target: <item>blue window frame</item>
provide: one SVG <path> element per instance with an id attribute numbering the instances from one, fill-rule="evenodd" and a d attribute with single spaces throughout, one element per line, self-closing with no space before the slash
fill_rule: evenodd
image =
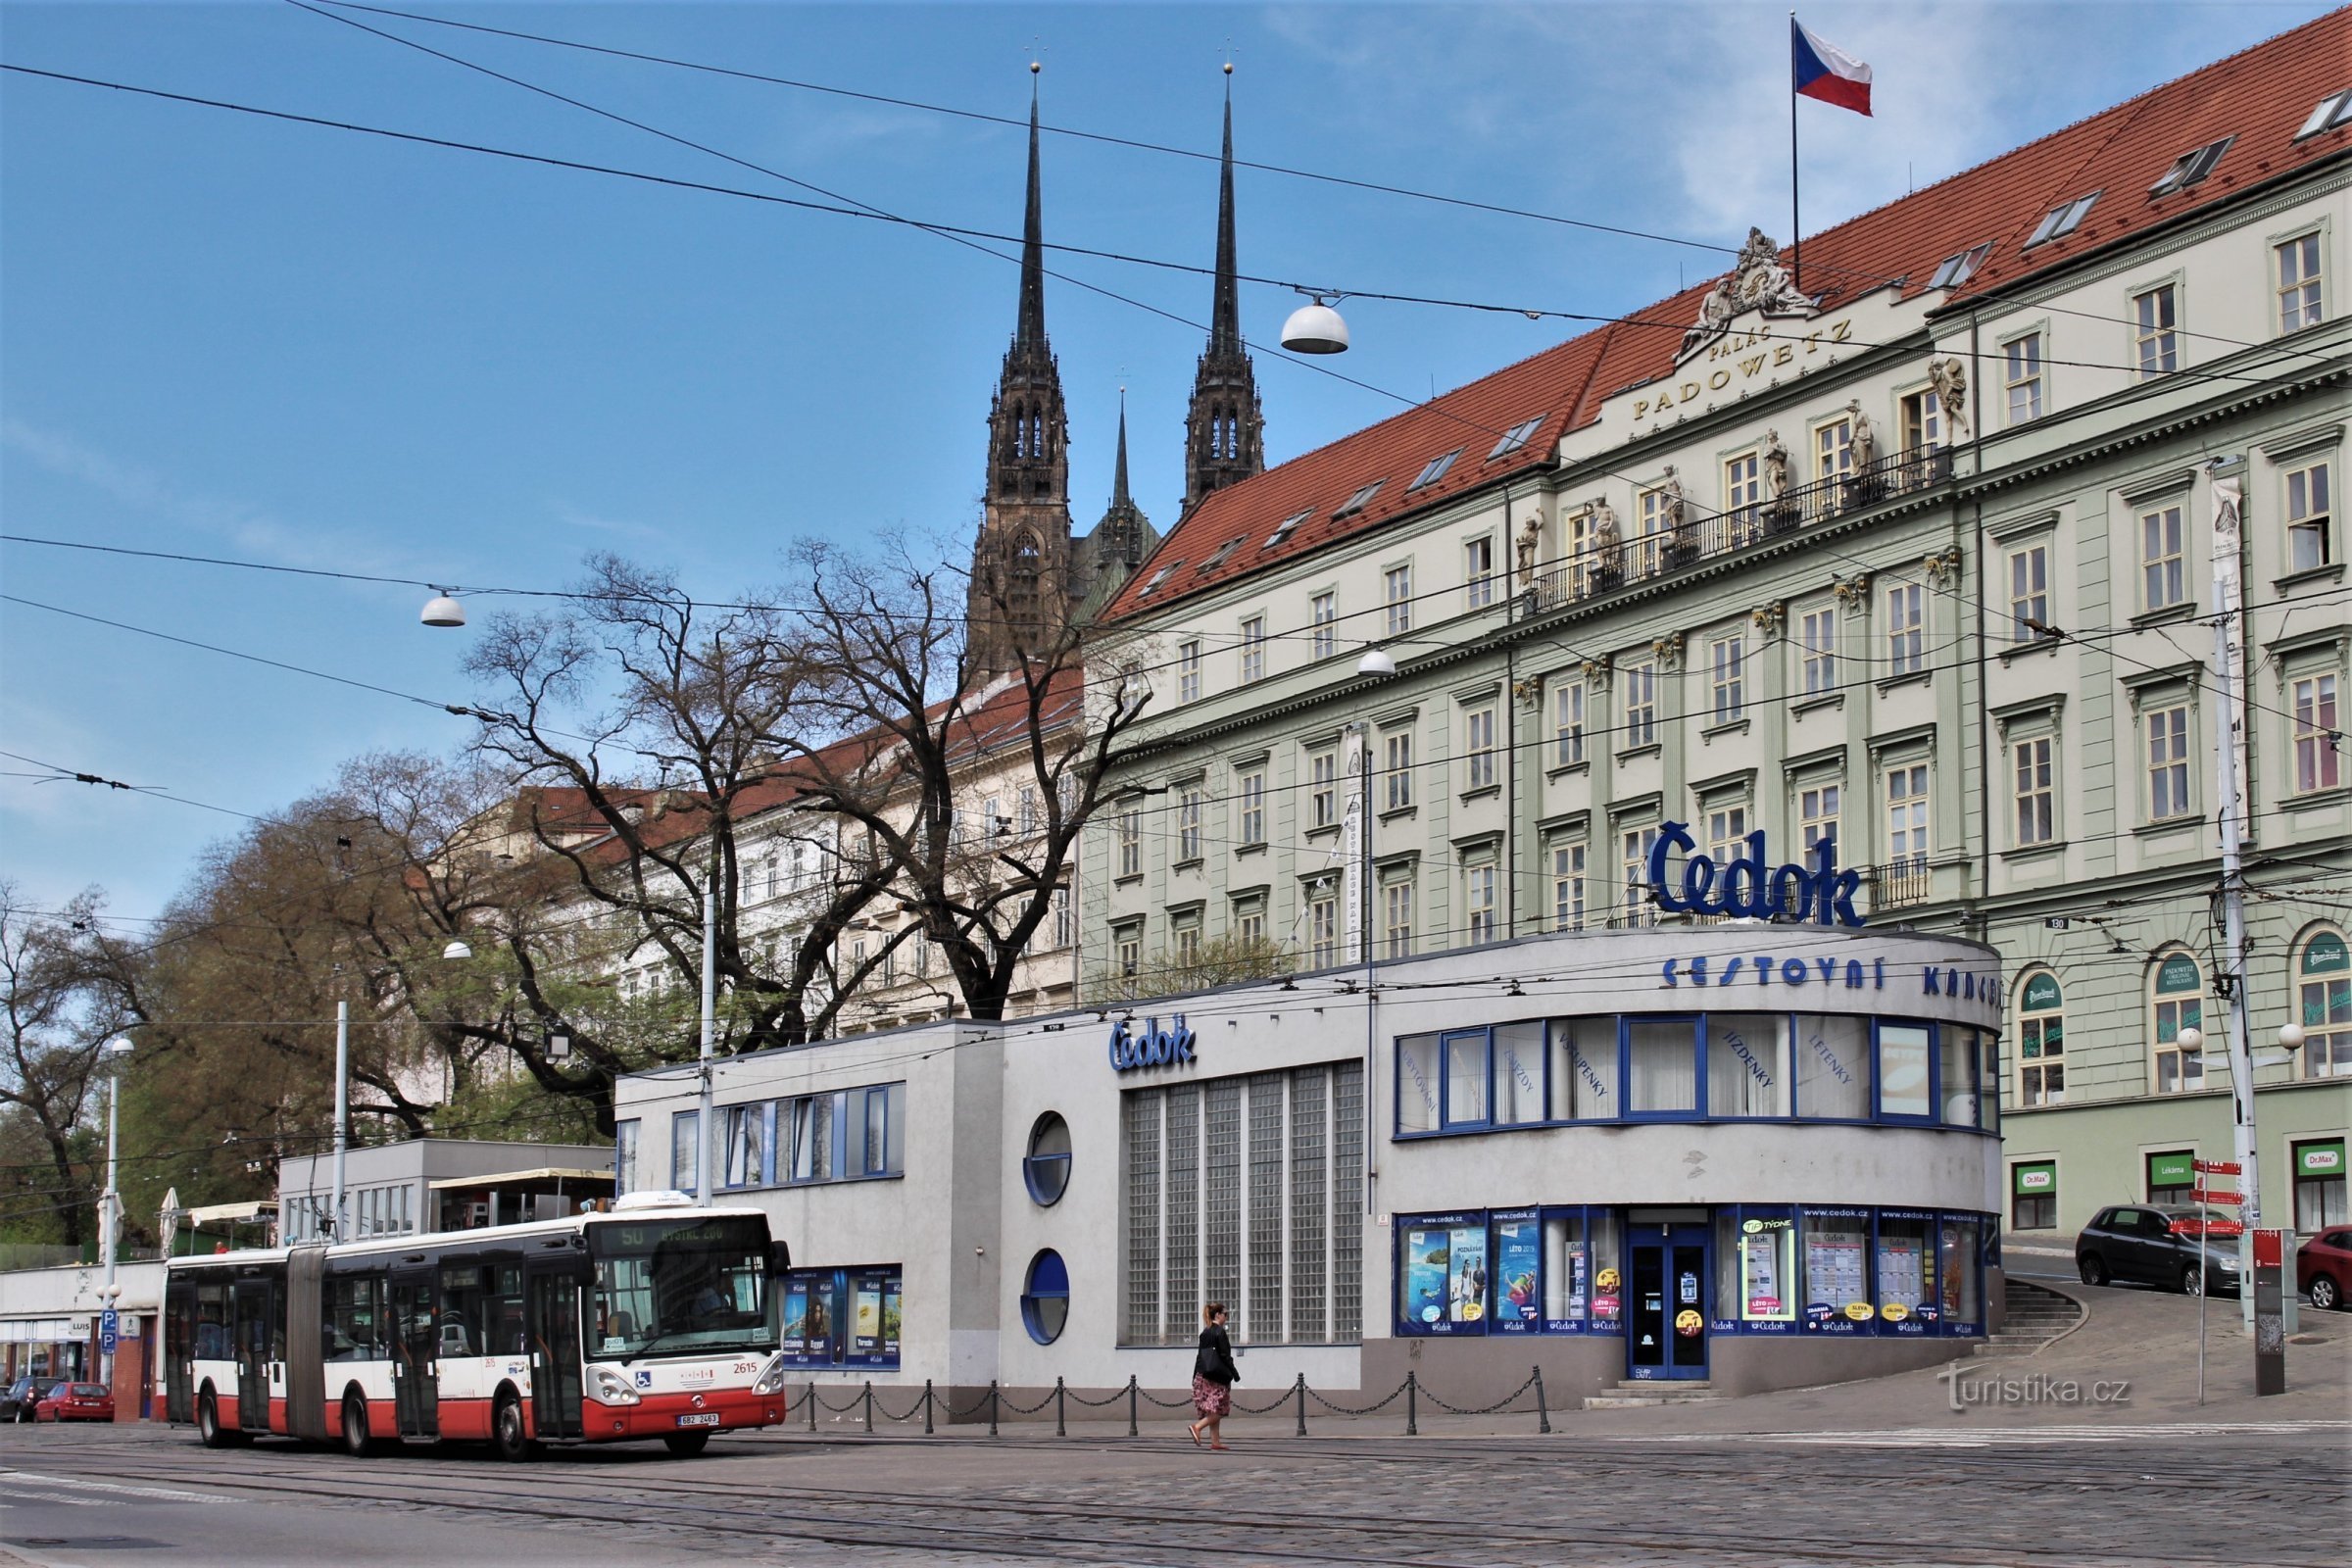
<path id="1" fill-rule="evenodd" d="M 1873 1286 L 1880 1333 L 1892 1337 L 1920 1337 L 1936 1334 L 1940 1300 L 1936 1275 L 1938 1256 L 1936 1214 L 1932 1210 L 1882 1208 L 1875 1212 Z"/>
<path id="2" fill-rule="evenodd" d="M 1033 1125 L 1023 1162 L 1024 1183 L 1034 1202 L 1047 1207 L 1056 1203 L 1066 1191 L 1070 1177 L 1072 1152 L 1070 1132 L 1065 1119 L 1056 1112 L 1047 1111 Z"/>
<path id="3" fill-rule="evenodd" d="M 634 1119 L 615 1122 L 614 1131 L 614 1188 L 616 1198 L 638 1189 L 638 1159 L 641 1130 L 641 1121 Z"/>
<path id="4" fill-rule="evenodd" d="M 1488 1217 L 1484 1210 L 1399 1217 L 1395 1228 L 1393 1275 L 1396 1282 L 1395 1311 L 1400 1334 L 1420 1336 L 1482 1335 L 1488 1330 L 1490 1281 Z"/>
<path id="5" fill-rule="evenodd" d="M 692 1195 L 699 1194 L 701 1187 L 701 1152 L 699 1134 L 699 1110 L 673 1112 L 671 1143 L 671 1189 Z"/>
<path id="6" fill-rule="evenodd" d="M 1936 1030 L 1933 1024 L 1921 1021 L 1878 1019 L 1873 1022 L 1876 1095 L 1875 1116 L 1880 1121 L 1923 1124 L 1937 1121 L 1937 1071 Z"/>
<path id="7" fill-rule="evenodd" d="M 1442 1127 L 1451 1130 L 1488 1127 L 1492 1122 L 1492 1066 L 1489 1034 L 1485 1028 L 1445 1032 L 1440 1041 L 1440 1059 L 1442 1075 Z"/>
<path id="8" fill-rule="evenodd" d="M 1697 1015 L 1627 1015 L 1620 1022 L 1621 1075 L 1628 1120 L 1698 1120 L 1704 1118 L 1703 1030 Z"/>
<path id="9" fill-rule="evenodd" d="M 1069 1307 L 1070 1289 L 1066 1265 L 1057 1252 L 1050 1249 L 1038 1251 L 1028 1266 L 1020 1305 L 1023 1323 L 1031 1339 L 1041 1346 L 1054 1344 L 1065 1329 Z"/>

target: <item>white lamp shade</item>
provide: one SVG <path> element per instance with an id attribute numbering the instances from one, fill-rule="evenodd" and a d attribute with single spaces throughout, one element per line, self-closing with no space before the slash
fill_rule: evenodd
<path id="1" fill-rule="evenodd" d="M 461 940 L 453 940 L 444 948 L 442 956 L 445 960 L 462 960 L 470 959 L 474 955 L 469 945 Z"/>
<path id="2" fill-rule="evenodd" d="M 1319 302 L 1314 302 L 1297 309 L 1287 319 L 1281 333 L 1281 347 L 1294 352 L 1311 354 L 1335 354 L 1347 351 L 1349 346 L 1349 333 L 1346 322 L 1336 310 Z"/>
<path id="3" fill-rule="evenodd" d="M 2201 1030 L 2193 1026 L 2180 1029 L 2176 1043 L 2183 1051 L 2191 1052 L 2200 1051 L 2205 1040 Z"/>
<path id="4" fill-rule="evenodd" d="M 463 627 L 466 621 L 465 610 L 458 600 L 446 594 L 441 594 L 428 601 L 421 612 L 420 619 L 423 625 L 438 627 Z"/>
<path id="5" fill-rule="evenodd" d="M 1358 675 L 1383 677 L 1394 676 L 1398 670 L 1394 659 L 1382 649 L 1372 648 L 1366 651 L 1359 661 L 1357 670 Z"/>
<path id="6" fill-rule="evenodd" d="M 2278 1029 L 2277 1039 L 2278 1046 L 2289 1052 L 2298 1051 L 2304 1046 L 2306 1038 L 2305 1029 L 2298 1023 L 2290 1022 Z"/>

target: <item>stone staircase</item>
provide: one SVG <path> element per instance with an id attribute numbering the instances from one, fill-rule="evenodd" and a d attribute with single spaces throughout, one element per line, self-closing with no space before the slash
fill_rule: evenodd
<path id="1" fill-rule="evenodd" d="M 1722 1397 L 1710 1380 L 1621 1380 L 1612 1392 L 1584 1397 L 1583 1408 L 1590 1409 L 1655 1407 L 1702 1402 Z"/>
<path id="2" fill-rule="evenodd" d="M 2081 1321 L 2085 1311 L 2082 1301 L 2057 1290 L 2011 1276 L 2004 1280 L 2006 1314 L 2003 1325 L 1973 1352 L 1979 1356 L 2020 1355 L 2034 1352 Z"/>

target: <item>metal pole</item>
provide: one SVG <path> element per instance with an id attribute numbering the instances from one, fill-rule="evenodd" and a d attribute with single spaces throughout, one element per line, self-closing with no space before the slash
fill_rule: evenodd
<path id="1" fill-rule="evenodd" d="M 119 1205 L 117 1169 L 120 1087 L 120 1066 L 118 1061 L 109 1081 L 107 1164 L 105 1189 L 101 1200 L 100 1230 L 101 1247 L 104 1258 L 104 1283 L 101 1294 L 105 1311 L 114 1312 L 119 1294 L 117 1283 L 117 1212 Z M 111 1389 L 113 1384 L 113 1357 L 102 1349 L 100 1380 Z M 106 1056 L 113 1057 L 111 1046 L 102 1049 Z"/>
<path id="2" fill-rule="evenodd" d="M 1405 1436 L 1417 1436 L 1417 1374 L 1409 1370 L 1405 1387 L 1407 1413 L 1407 1424 Z"/>
<path id="3" fill-rule="evenodd" d="M 331 1143 L 332 1162 L 331 1239 L 338 1243 L 349 1239 L 344 1222 L 346 1195 L 346 1162 L 348 1140 L 348 1114 L 349 1003 L 339 999 L 336 1005 L 336 1054 L 334 1118 Z M 315 1177 L 309 1191 L 315 1194 Z"/>
<path id="4" fill-rule="evenodd" d="M 1301 1438 L 1307 1437 L 1306 1424 L 1306 1382 L 1302 1371 L 1298 1376 L 1296 1387 L 1296 1408 L 1297 1414 L 1295 1436 Z"/>
<path id="5" fill-rule="evenodd" d="M 926 1379 L 923 1400 L 924 1420 L 924 1431 L 926 1436 L 934 1435 L 933 1395 L 933 1380 Z"/>
<path id="6" fill-rule="evenodd" d="M 1056 1438 L 1066 1438 L 1066 1425 L 1065 1385 L 1063 1377 L 1057 1376 L 1054 1392 L 1054 1396 L 1056 1415 Z"/>
<path id="7" fill-rule="evenodd" d="M 1136 1375 L 1131 1373 L 1128 1389 L 1129 1437 L 1134 1438 L 1139 1435 L 1138 1420 L 1138 1387 Z"/>
<path id="8" fill-rule="evenodd" d="M 992 1379 L 989 1391 L 989 1436 L 993 1438 L 998 1437 L 998 1394 L 999 1386 L 997 1380 Z"/>
<path id="9" fill-rule="evenodd" d="M 699 1201 L 706 1206 L 711 1204 L 716 1186 L 714 1156 L 717 1139 L 713 1127 L 715 1012 L 715 877 L 717 861 L 714 846 L 710 879 L 707 880 L 702 903 L 702 977 L 699 1068 L 700 1083 L 697 1119 Z"/>
<path id="10" fill-rule="evenodd" d="M 1549 1435 L 1553 1430 L 1549 1421 L 1547 1407 L 1540 1364 L 1534 1368 L 1532 1377 L 1538 1405 L 1540 1422 L 1539 1431 L 1541 1435 Z"/>
<path id="11" fill-rule="evenodd" d="M 873 1431 L 873 1393 L 871 1380 L 864 1380 L 863 1395 L 863 1406 L 864 1430 L 867 1435 L 871 1435 Z"/>
<path id="12" fill-rule="evenodd" d="M 2206 1290 L 2199 1288 L 2198 1385 L 2198 1404 L 2203 1405 L 2206 1397 Z M 2203 1250 L 2208 1244 L 2210 1219 L 2209 1206 L 2202 1196 L 2208 1176 L 2201 1172 L 2195 1172 L 2199 1202 L 2199 1268 L 2203 1269 Z M 2241 1280 L 2241 1291 L 2249 1291 L 2251 1285 Z"/>
<path id="13" fill-rule="evenodd" d="M 2240 747 L 2244 733 L 2236 699 L 2243 671 L 2239 570 L 2242 481 L 2237 473 L 2211 476 L 2213 495 L 2212 562 L 2218 671 L 2215 683 L 2220 826 L 2220 879 L 2224 923 L 2222 969 L 2228 988 L 2225 1004 L 2233 1114 L 2233 1157 L 2240 1167 L 2241 1228 L 2238 1240 L 2241 1318 L 2249 1336 L 2253 1329 L 2253 1237 L 2261 1222 L 2254 1083 L 2248 1012 L 2243 896 Z M 2202 1271 L 2204 1239 L 2200 1236 L 2198 1266 Z"/>
<path id="14" fill-rule="evenodd" d="M 1796 20 L 1792 10 L 1789 15 L 1791 28 L 1790 43 L 1791 51 L 1789 79 L 1791 173 L 1791 229 L 1788 248 L 1792 287 L 1801 287 L 1801 220 L 1799 215 L 1799 169 L 1797 131 L 1797 95 L 1795 91 L 1794 60 Z"/>
<path id="15" fill-rule="evenodd" d="M 1362 1141 L 1365 1173 L 1364 1188 L 1365 1217 L 1370 1220 L 1376 1213 L 1374 1148 L 1374 1113 L 1377 1074 L 1377 1018 L 1374 982 L 1373 895 L 1374 861 L 1372 844 L 1373 823 L 1372 769 L 1373 729 L 1367 723 L 1362 730 L 1359 811 L 1359 841 L 1360 955 L 1363 965 L 1366 1004 L 1366 1029 L 1362 1094 L 1364 1122 Z"/>

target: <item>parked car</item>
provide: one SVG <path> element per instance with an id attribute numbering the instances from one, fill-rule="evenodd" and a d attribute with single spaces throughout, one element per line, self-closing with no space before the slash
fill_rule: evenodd
<path id="1" fill-rule="evenodd" d="M 2302 1245 L 2296 1254 L 2296 1287 L 2307 1294 L 2314 1307 L 2321 1309 L 2343 1309 L 2352 1287 L 2352 1227 L 2336 1226 L 2323 1230 Z"/>
<path id="2" fill-rule="evenodd" d="M 35 1419 L 35 1404 L 59 1381 L 53 1378 L 27 1375 L 19 1378 L 0 1395 L 0 1418 L 15 1422 L 29 1422 Z"/>
<path id="3" fill-rule="evenodd" d="M 112 1393 L 105 1385 L 83 1382 L 58 1382 L 36 1403 L 34 1420 L 42 1422 L 62 1422 L 68 1420 L 95 1420 L 112 1422 L 116 1416 Z"/>
<path id="4" fill-rule="evenodd" d="M 2103 1208 L 2077 1237 L 2076 1253 L 2080 1275 L 2085 1284 L 2143 1283 L 2193 1295 L 2206 1291 L 2234 1295 L 2240 1289 L 2236 1239 L 2243 1225 L 2218 1217 L 2201 1222 L 2197 1211 L 2134 1204 Z"/>

